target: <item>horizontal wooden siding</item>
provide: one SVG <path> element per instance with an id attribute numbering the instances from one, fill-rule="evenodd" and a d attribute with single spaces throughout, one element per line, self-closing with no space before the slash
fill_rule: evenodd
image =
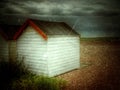
<path id="1" fill-rule="evenodd" d="M 22 59 L 24 60 L 26 65 L 28 66 L 30 70 L 38 74 L 47 74 L 48 69 L 47 68 L 47 64 L 46 60 L 47 61 L 45 56 L 46 52 L 46 46 L 47 42 L 42 38 L 43 37 L 39 35 L 37 31 L 35 31 L 32 27 L 28 27 L 19 38 L 17 42 L 17 47 L 18 51 L 17 51 L 19 59 L 22 60 Z"/>
<path id="2" fill-rule="evenodd" d="M 57 38 L 57 36 L 53 38 L 51 36 L 48 40 L 48 55 L 49 71 L 49 76 L 53 76 L 61 74 L 71 70 L 76 69 L 80 67 L 80 40 L 78 35 L 78 37 L 76 36 L 72 37 L 74 36 L 69 37 L 71 36 L 67 37 L 68 36 L 58 36 Z"/>

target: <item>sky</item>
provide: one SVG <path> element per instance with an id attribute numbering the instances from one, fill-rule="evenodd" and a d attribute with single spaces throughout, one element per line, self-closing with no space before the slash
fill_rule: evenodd
<path id="1" fill-rule="evenodd" d="M 2 0 L 0 3 L 0 14 L 1 12 L 0 20 L 1 24 L 3 22 L 11 23 L 12 22 L 16 23 L 17 21 L 18 23 L 24 21 L 24 18 L 32 18 L 45 20 L 58 21 L 63 21 L 67 23 L 68 24 L 79 33 L 80 33 L 82 37 L 119 37 L 120 33 L 120 5 L 119 0 Z"/>

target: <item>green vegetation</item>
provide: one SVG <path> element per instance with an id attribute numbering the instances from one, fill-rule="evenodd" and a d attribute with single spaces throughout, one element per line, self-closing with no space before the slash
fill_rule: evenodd
<path id="1" fill-rule="evenodd" d="M 12 90 L 60 90 L 60 88 L 61 88 L 65 85 L 64 81 L 53 78 L 51 78 L 43 76 L 35 76 L 37 75 L 32 76 L 28 75 L 29 76 L 22 77 L 18 80 L 14 81 L 12 85 Z"/>
<path id="2" fill-rule="evenodd" d="M 66 83 L 64 80 L 55 78 L 49 78 L 51 77 L 37 75 L 33 73 L 30 72 L 27 67 L 26 68 L 24 64 L 21 60 L 21 63 L 20 61 L 12 62 L 1 61 L 0 64 L 0 90 L 60 90 L 65 87 Z"/>
<path id="3" fill-rule="evenodd" d="M 22 63 L 24 62 L 20 61 L 22 62 L 9 62 L 2 60 L 1 59 L 0 66 L 0 90 L 2 90 L 4 88 L 8 88 L 7 90 L 9 90 L 9 88 L 10 87 L 9 84 L 10 83 L 15 80 L 20 78 L 22 76 L 27 75 L 31 73 L 32 74 Z"/>

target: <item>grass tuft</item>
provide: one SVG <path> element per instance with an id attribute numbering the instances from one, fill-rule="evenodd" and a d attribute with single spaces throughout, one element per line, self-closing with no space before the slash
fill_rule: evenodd
<path id="1" fill-rule="evenodd" d="M 59 90 L 65 86 L 65 81 L 56 79 L 55 78 L 51 78 L 43 76 L 32 75 L 34 76 L 29 76 L 20 78 L 20 79 L 13 82 L 12 86 L 12 90 Z"/>
<path id="2" fill-rule="evenodd" d="M 0 61 L 0 90 L 61 90 L 61 88 L 64 88 L 66 84 L 66 82 L 64 80 L 55 78 L 49 78 L 51 77 L 37 75 L 29 71 L 28 69 L 23 62 L 24 61 L 15 61 L 14 59 L 14 62 Z"/>

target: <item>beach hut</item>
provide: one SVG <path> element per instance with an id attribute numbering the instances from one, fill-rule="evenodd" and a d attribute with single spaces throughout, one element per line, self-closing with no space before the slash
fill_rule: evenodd
<path id="1" fill-rule="evenodd" d="M 74 30 L 65 23 L 63 22 L 54 22 L 35 20 L 29 19 L 18 29 L 15 31 L 13 37 L 10 39 L 7 38 L 7 43 L 9 42 L 9 46 L 8 44 L 5 45 L 8 47 L 9 47 L 8 54 L 8 58 L 16 58 L 19 60 L 23 60 L 30 70 L 37 74 L 41 75 L 54 76 L 59 75 L 66 72 L 76 69 L 80 67 L 80 35 Z M 6 36 L 8 35 L 3 35 L 2 33 L 2 36 Z M 6 47 L 5 48 L 6 50 Z"/>
<path id="2" fill-rule="evenodd" d="M 20 25 L 4 25 L 6 24 L 2 25 L 1 23 L 0 28 L 0 59 L 3 60 L 9 61 L 7 60 L 12 59 L 16 59 L 16 45 L 12 45 L 15 44 L 16 44 L 16 40 L 13 39 L 13 37 L 17 31 L 18 29 L 19 31 Z"/>

